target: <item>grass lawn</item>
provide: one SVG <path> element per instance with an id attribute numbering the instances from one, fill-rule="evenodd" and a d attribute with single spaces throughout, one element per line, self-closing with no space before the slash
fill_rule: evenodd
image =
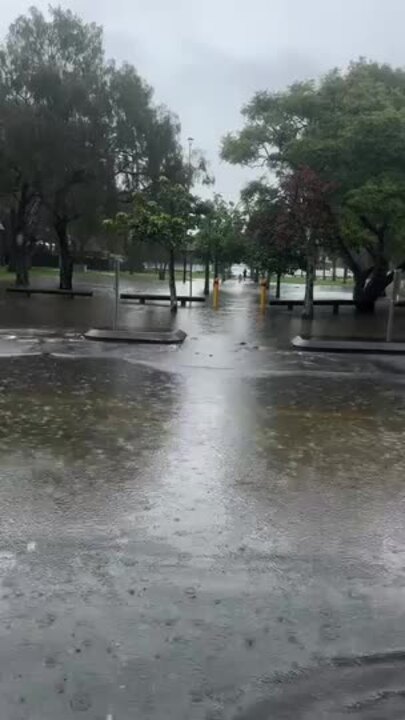
<path id="1" fill-rule="evenodd" d="M 59 271 L 57 268 L 40 267 L 38 268 L 35 267 L 30 270 L 30 274 L 31 274 L 35 277 L 48 277 L 57 276 Z M 15 276 L 13 272 L 9 272 L 5 266 L 0 266 L 0 280 L 9 280 L 11 285 L 14 281 Z"/>
<path id="2" fill-rule="evenodd" d="M 107 285 L 113 284 L 114 272 L 89 270 L 85 272 L 75 271 L 73 278 L 73 282 L 78 282 L 90 285 L 104 284 Z M 59 268 L 41 267 L 34 267 L 30 269 L 30 276 L 37 281 L 44 279 L 55 278 L 56 283 L 59 275 Z M 130 282 L 149 281 L 153 281 L 157 280 L 157 275 L 155 271 L 148 271 L 130 274 L 129 272 L 125 271 L 120 273 L 120 278 Z M 0 281 L 12 285 L 16 279 L 14 273 L 8 271 L 5 266 L 0 266 Z M 204 271 L 195 271 L 193 274 L 193 279 L 199 279 L 204 277 Z M 183 278 L 183 274 L 182 270 L 176 270 L 176 281 L 181 282 Z M 168 284 L 168 276 L 166 272 L 166 277 L 162 284 Z M 189 275 L 187 272 L 187 284 L 189 281 Z"/>
<path id="3" fill-rule="evenodd" d="M 87 285 L 100 284 L 109 284 L 113 282 L 114 272 L 90 270 L 86 272 L 74 272 L 74 281 L 89 284 Z M 153 281 L 157 280 L 157 275 L 155 271 L 148 271 L 130 274 L 129 272 L 125 271 L 120 273 L 121 278 L 131 282 L 135 282 L 152 280 Z M 59 272 L 59 268 L 39 267 L 34 267 L 30 269 L 30 274 L 35 280 L 46 279 L 53 277 L 57 280 Z M 353 287 L 353 278 L 348 278 L 346 283 L 343 283 L 342 277 L 333 282 L 330 278 L 324 280 L 318 277 L 315 284 L 316 286 L 335 287 Z M 0 281 L 5 281 L 10 284 L 14 284 L 14 273 L 8 272 L 6 267 L 0 267 Z M 299 277 L 284 276 L 282 279 L 282 284 L 287 284 L 300 285 L 305 283 L 305 278 Z M 193 274 L 193 279 L 199 279 L 204 278 L 204 271 L 195 271 Z M 183 278 L 183 274 L 182 270 L 176 270 L 176 281 L 181 282 Z M 271 283 L 272 288 L 276 283 L 273 276 Z M 162 283 L 168 283 L 168 277 L 166 273 L 166 279 Z M 189 274 L 187 274 L 187 284 L 189 281 Z M 212 272 L 209 279 L 212 280 Z"/>
<path id="4" fill-rule="evenodd" d="M 343 282 L 343 278 L 339 278 L 334 282 L 330 277 L 324 280 L 321 278 L 317 278 L 314 285 L 318 286 L 337 287 L 335 286 L 349 287 L 353 286 L 353 279 L 348 277 L 346 283 Z M 282 283 L 298 285 L 299 284 L 305 284 L 305 277 L 298 277 L 284 276 L 282 279 Z M 273 277 L 271 285 L 275 283 L 275 279 Z"/>

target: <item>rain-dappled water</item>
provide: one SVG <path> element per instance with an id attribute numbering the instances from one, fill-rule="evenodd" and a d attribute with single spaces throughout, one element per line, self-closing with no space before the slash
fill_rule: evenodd
<path id="1" fill-rule="evenodd" d="M 85 343 L 70 315 L 59 324 L 74 329 L 66 335 L 45 329 L 58 323 L 43 322 L 44 333 L 7 331 L 0 341 L 0 686 L 0 717 L 12 720 L 53 720 L 59 718 L 182 720 L 272 720 L 276 718 L 402 718 L 405 714 L 405 631 L 403 621 L 405 576 L 404 461 L 403 449 L 405 405 L 402 361 L 363 357 L 295 355 L 288 350 L 287 335 L 301 324 L 297 313 L 260 318 L 250 290 L 231 285 L 222 309 L 215 315 L 207 308 L 180 311 L 173 322 L 165 308 L 123 309 L 135 321 L 186 324 L 189 336 L 182 348 L 128 348 Z M 39 298 L 32 299 L 25 327 L 33 327 Z M 86 301 L 73 301 L 62 308 L 80 307 L 85 315 Z M 338 321 L 326 312 L 321 322 Z M 16 315 L 6 325 L 16 327 Z"/>

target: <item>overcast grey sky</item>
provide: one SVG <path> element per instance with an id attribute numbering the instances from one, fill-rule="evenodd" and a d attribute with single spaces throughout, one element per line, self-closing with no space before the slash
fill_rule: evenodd
<path id="1" fill-rule="evenodd" d="M 181 118 L 184 145 L 189 134 L 195 138 L 197 146 L 206 153 L 216 180 L 215 191 L 236 198 L 248 172 L 221 162 L 218 153 L 221 138 L 228 130 L 240 127 L 240 108 L 257 89 L 280 89 L 295 80 L 316 76 L 337 65 L 345 65 L 350 60 L 361 56 L 405 66 L 405 0 L 62 0 L 54 3 L 70 8 L 87 20 L 93 20 L 104 26 L 107 56 L 131 62 L 155 89 L 156 100 L 164 103 Z M 0 0 L 0 31 L 3 36 L 10 22 L 33 4 L 45 11 L 49 0 Z"/>

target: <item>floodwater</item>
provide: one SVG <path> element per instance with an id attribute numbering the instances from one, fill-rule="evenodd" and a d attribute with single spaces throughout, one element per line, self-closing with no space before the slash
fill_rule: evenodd
<path id="1" fill-rule="evenodd" d="M 405 554 L 404 361 L 400 358 L 298 354 L 290 351 L 288 338 L 302 330 L 299 313 L 279 309 L 260 317 L 255 289 L 230 282 L 223 292 L 221 308 L 180 309 L 174 320 L 165 307 L 124 305 L 120 322 L 127 327 L 183 327 L 189 334 L 182 348 L 126 347 L 85 342 L 79 332 L 85 327 L 109 323 L 112 298 L 101 290 L 93 299 L 1 298 L 3 330 L 0 343 L 0 718 L 7 720 L 46 720 L 84 718 L 101 720 L 259 720 L 333 718 L 397 719 L 405 717 Z M 336 318 L 323 309 L 314 324 L 316 332 L 358 332 L 358 322 L 350 311 Z M 383 314 L 360 328 L 364 334 L 383 329 Z"/>

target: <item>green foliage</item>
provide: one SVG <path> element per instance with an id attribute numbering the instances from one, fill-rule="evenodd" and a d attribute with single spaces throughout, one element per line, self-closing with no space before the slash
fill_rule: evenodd
<path id="1" fill-rule="evenodd" d="M 243 252 L 242 234 L 243 220 L 241 214 L 233 203 L 227 203 L 220 194 L 215 194 L 212 200 L 206 202 L 201 208 L 197 234 L 195 240 L 195 247 L 198 254 L 216 263 L 227 264 L 240 260 Z"/>
<path id="2" fill-rule="evenodd" d="M 279 189 L 268 185 L 262 182 L 251 182 L 242 193 L 242 201 L 244 205 L 247 218 L 244 239 L 245 237 L 243 260 L 250 266 L 264 273 L 282 275 L 292 273 L 299 267 L 303 266 L 304 258 L 300 245 L 293 233 L 289 232 L 286 226 L 281 195 Z"/>
<path id="3" fill-rule="evenodd" d="M 325 183 L 330 183 L 333 189 L 328 199 L 328 213 L 334 228 L 334 236 L 329 238 L 333 245 L 338 243 L 340 252 L 360 283 L 372 283 L 369 265 L 378 269 L 379 284 L 375 292 L 381 292 L 381 272 L 387 269 L 391 260 L 404 260 L 405 251 L 405 70 L 359 60 L 344 71 L 334 70 L 318 82 L 297 83 L 281 93 L 258 92 L 243 110 L 245 125 L 239 133 L 229 135 L 223 140 L 222 157 L 230 162 L 264 168 L 279 177 L 287 171 L 293 173 L 306 166 Z"/>
<path id="4" fill-rule="evenodd" d="M 105 221 L 105 226 L 112 231 L 126 253 L 131 243 L 146 242 L 158 244 L 169 250 L 179 250 L 186 246 L 188 237 L 187 233 L 194 229 L 196 222 L 196 198 L 180 184 L 174 184 L 164 178 L 160 180 L 159 187 L 155 188 L 152 196 L 146 193 L 137 193 L 134 197 L 131 213 L 119 212 L 114 219 Z"/>
<path id="5" fill-rule="evenodd" d="M 111 180 L 107 161 L 109 112 L 101 30 L 93 24 L 84 23 L 72 13 L 59 8 L 50 10 L 49 21 L 34 7 L 28 15 L 19 17 L 11 27 L 0 53 L 0 101 L 4 121 L 1 148 L 2 165 L 11 171 L 11 176 L 2 174 L 3 186 L 9 197 L 18 198 L 22 186 L 26 185 L 38 196 L 48 212 L 51 223 L 58 227 L 61 220 L 66 224 L 84 215 L 95 218 Z"/>
<path id="6" fill-rule="evenodd" d="M 149 200 L 163 203 L 161 177 L 165 177 L 175 185 L 188 185 L 196 173 L 204 172 L 204 160 L 198 155 L 193 159 L 191 177 L 179 140 L 180 126 L 178 120 L 166 109 L 153 103 L 153 91 L 131 65 L 118 66 L 104 58 L 102 28 L 85 22 L 68 10 L 50 8 L 48 17 L 33 7 L 26 16 L 18 17 L 0 49 L 0 212 L 2 217 L 13 211 L 19 219 L 12 227 L 15 236 L 17 224 L 26 232 L 28 211 L 33 198 L 40 200 L 42 217 L 55 231 L 66 255 L 72 252 L 77 238 L 81 247 L 86 238 L 100 232 L 102 218 L 127 208 L 135 193 L 144 192 Z M 180 233 L 174 222 L 170 234 L 172 239 Z"/>

